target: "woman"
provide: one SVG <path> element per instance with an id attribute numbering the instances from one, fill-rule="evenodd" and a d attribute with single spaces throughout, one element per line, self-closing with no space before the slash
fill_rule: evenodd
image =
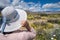
<path id="1" fill-rule="evenodd" d="M 5 27 L 7 22 L 6 23 L 7 19 L 5 15 L 3 17 L 3 23 L 1 27 L 0 40 L 33 40 L 33 39 L 36 35 L 36 33 L 34 29 L 30 27 L 28 22 L 24 20 L 21 21 L 22 28 L 23 27 L 25 27 L 27 30 L 22 31 L 24 30 L 19 30 L 19 29 L 13 32 L 7 32 L 9 33 L 5 32 L 4 31 Z M 12 9 L 12 12 L 9 12 L 6 14 L 11 13 L 13 12 L 13 7 Z M 8 8 L 8 10 L 9 10 L 9 9 Z M 4 13 L 5 13 L 5 12 L 4 11 Z M 2 35 L 2 33 L 3 33 L 3 34 Z M 3 35 L 4 34 L 6 35 Z"/>

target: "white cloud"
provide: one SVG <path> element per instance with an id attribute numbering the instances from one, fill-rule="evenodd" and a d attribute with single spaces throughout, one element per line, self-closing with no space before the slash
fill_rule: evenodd
<path id="1" fill-rule="evenodd" d="M 60 8 L 60 2 L 56 3 L 52 3 L 44 4 L 42 8 Z"/>
<path id="2" fill-rule="evenodd" d="M 6 7 L 7 6 L 13 5 L 15 8 L 23 9 L 23 10 L 28 10 L 33 12 L 40 12 L 40 11 L 51 11 L 52 9 L 51 8 L 60 8 L 60 2 L 56 3 L 53 4 L 53 3 L 47 3 L 47 4 L 45 4 L 41 7 L 41 4 L 40 3 L 33 3 L 33 2 L 24 2 L 23 0 L 21 1 L 21 0 L 13 0 L 13 2 L 10 2 L 10 0 L 0 0 L 0 7 Z M 49 8 L 50 8 L 50 9 Z M 56 11 L 57 11 L 57 10 Z"/>
<path id="3" fill-rule="evenodd" d="M 40 4 L 36 4 L 32 6 L 28 9 L 35 12 L 37 12 L 41 10 L 41 5 Z"/>
<path id="4" fill-rule="evenodd" d="M 20 0 L 13 0 L 12 5 L 15 5 L 13 6 L 18 5 Z"/>
<path id="5" fill-rule="evenodd" d="M 37 3 L 38 4 L 36 4 L 32 2 L 27 3 L 23 1 L 21 1 L 18 6 L 14 7 L 17 8 L 24 9 L 25 10 L 34 11 L 32 12 L 40 11 L 41 7 L 41 5 Z"/>
<path id="6" fill-rule="evenodd" d="M 9 5 L 10 1 L 8 0 L 0 0 L 0 7 L 4 7 Z"/>
<path id="7" fill-rule="evenodd" d="M 19 2 L 19 5 L 14 7 L 16 8 L 20 8 L 21 9 L 28 10 L 29 6 L 27 5 L 29 4 L 23 1 Z"/>

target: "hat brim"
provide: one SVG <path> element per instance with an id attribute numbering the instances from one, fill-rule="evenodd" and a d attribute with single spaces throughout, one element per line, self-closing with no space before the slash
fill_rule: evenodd
<path id="1" fill-rule="evenodd" d="M 22 26 L 21 23 L 22 20 L 27 20 L 27 13 L 23 10 L 19 9 L 15 9 L 18 13 L 20 17 L 19 18 L 16 22 L 14 22 L 10 23 L 10 26 L 6 25 L 4 32 L 11 32 L 17 30 Z"/>

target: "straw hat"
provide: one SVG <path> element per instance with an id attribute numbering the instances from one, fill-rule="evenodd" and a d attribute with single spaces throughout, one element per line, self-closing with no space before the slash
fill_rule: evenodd
<path id="1" fill-rule="evenodd" d="M 22 26 L 21 23 L 22 20 L 27 20 L 27 13 L 23 10 L 19 9 L 15 9 L 15 8 L 11 6 L 9 7 L 10 6 L 7 7 L 2 10 L 2 16 L 6 17 L 7 20 L 6 25 L 4 32 L 10 32 L 14 31 L 18 29 Z M 1 32 L 1 27 L 0 30 Z"/>

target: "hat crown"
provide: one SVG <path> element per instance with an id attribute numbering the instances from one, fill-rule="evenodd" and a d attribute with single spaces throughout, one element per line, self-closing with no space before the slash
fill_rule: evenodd
<path id="1" fill-rule="evenodd" d="M 15 10 L 13 6 L 8 7 L 10 6 L 7 7 L 2 10 L 2 15 L 5 16 L 12 14 Z"/>
<path id="2" fill-rule="evenodd" d="M 7 20 L 7 22 L 11 22 L 15 20 L 14 19 L 17 20 L 18 16 L 17 18 L 18 12 L 13 8 L 15 7 L 10 6 L 12 7 L 7 7 L 2 10 L 2 16 L 5 16 Z M 15 19 L 15 18 L 16 18 L 17 19 Z"/>

